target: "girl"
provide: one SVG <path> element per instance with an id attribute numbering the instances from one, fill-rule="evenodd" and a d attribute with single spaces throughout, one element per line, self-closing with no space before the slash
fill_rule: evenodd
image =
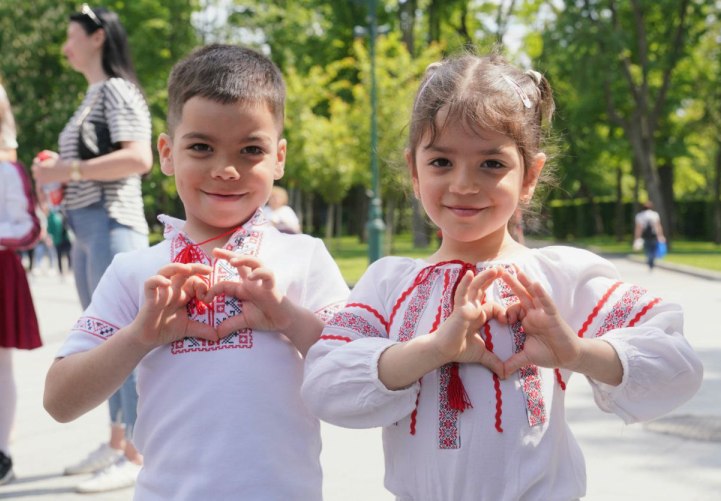
<path id="1" fill-rule="evenodd" d="M 15 123 L 4 87 L 0 83 L 0 486 L 14 479 L 13 466 L 9 451 L 9 441 L 16 410 L 17 396 L 12 364 L 12 349 L 35 349 L 42 345 L 38 323 L 26 274 L 18 255 L 18 250 L 31 249 L 36 242 L 40 233 L 40 226 L 35 210 L 30 181 L 24 169 L 17 161 L 17 143 Z"/>
<path id="2" fill-rule="evenodd" d="M 71 252 L 76 286 L 83 308 L 87 308 L 98 282 L 116 254 L 147 247 L 149 230 L 144 213 L 140 176 L 149 171 L 152 165 L 151 130 L 150 114 L 133 66 L 126 32 L 117 14 L 102 7 L 93 8 L 84 3 L 79 11 L 71 15 L 63 51 L 73 69 L 84 75 L 89 86 L 84 99 L 59 136 L 59 156 L 51 152 L 50 159 L 33 163 L 33 175 L 38 183 L 66 183 L 62 210 L 75 237 Z M 109 400 L 111 426 L 109 443 L 105 443 L 81 461 L 66 468 L 65 474 L 98 473 L 92 478 L 81 482 L 76 489 L 82 492 L 100 492 L 134 485 L 142 460 L 131 439 L 136 417 L 137 397 L 135 375 L 131 376 Z"/>
<path id="3" fill-rule="evenodd" d="M 374 263 L 353 290 L 347 306 L 332 319 L 308 354 L 303 393 L 309 407 L 323 419 L 342 426 L 363 428 L 383 425 L 387 488 L 401 500 L 573 500 L 586 494 L 583 457 L 564 418 L 564 389 L 573 372 L 585 375 L 592 385 L 598 407 L 631 422 L 659 417 L 691 397 L 701 384 L 702 364 L 682 335 L 681 308 L 655 297 L 640 287 L 622 283 L 611 263 L 591 253 L 569 247 L 526 248 L 511 237 L 508 224 L 518 207 L 529 204 L 546 162 L 541 143 L 554 106 L 548 81 L 536 71 L 521 71 L 497 56 L 464 55 L 429 66 L 415 99 L 406 158 L 416 196 L 444 236 L 437 252 L 425 260 L 389 256 Z"/>

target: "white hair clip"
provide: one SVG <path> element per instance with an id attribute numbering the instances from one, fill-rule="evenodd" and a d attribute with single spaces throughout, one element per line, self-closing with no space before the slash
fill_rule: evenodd
<path id="1" fill-rule="evenodd" d="M 516 81 L 504 74 L 502 76 L 505 81 L 512 87 L 513 87 L 516 92 L 519 96 L 525 107 L 526 108 L 532 108 L 532 103 L 529 97 Z"/>

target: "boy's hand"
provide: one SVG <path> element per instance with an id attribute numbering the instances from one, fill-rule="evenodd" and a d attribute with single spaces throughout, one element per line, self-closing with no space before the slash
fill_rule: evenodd
<path id="1" fill-rule="evenodd" d="M 285 332 L 291 320 L 285 313 L 283 306 L 283 297 L 275 286 L 275 278 L 271 270 L 263 266 L 260 260 L 249 256 L 242 256 L 223 249 L 213 249 L 213 255 L 218 258 L 226 260 L 239 271 L 239 281 L 223 281 L 212 286 L 207 293 L 206 298 L 210 299 L 221 294 L 229 295 L 243 301 L 241 314 L 228 318 L 217 327 L 218 333 L 222 338 L 240 329 L 251 328 L 268 331 Z"/>
<path id="2" fill-rule="evenodd" d="M 194 298 L 202 299 L 206 296 L 208 289 L 207 281 L 203 277 L 211 274 L 211 268 L 205 265 L 195 263 L 191 264 L 172 263 L 161 268 L 158 273 L 145 282 L 145 300 L 135 321 L 140 342 L 152 348 L 188 337 L 194 337 L 214 341 L 219 339 L 217 332 L 211 326 L 189 319 L 186 306 Z"/>
<path id="3" fill-rule="evenodd" d="M 488 368 L 502 378 L 504 377 L 503 362 L 493 353 L 487 349 L 485 342 L 479 332 L 482 326 L 493 318 L 505 324 L 505 310 L 498 304 L 484 301 L 485 290 L 501 275 L 501 271 L 493 268 L 483 271 L 474 277 L 470 271 L 466 272 L 459 283 L 454 298 L 454 308 L 451 314 L 431 336 L 435 336 L 435 346 L 442 360 L 449 362 L 470 363 L 479 363 Z"/>
<path id="4" fill-rule="evenodd" d="M 517 278 L 505 271 L 502 278 L 511 288 L 520 301 L 507 309 L 508 322 L 511 324 L 520 321 L 526 334 L 525 344 L 522 350 L 511 357 L 504 363 L 505 374 L 509 375 L 522 367 L 533 364 L 550 368 L 556 367 L 574 369 L 581 359 L 581 340 L 561 316 L 551 298 L 539 283 L 533 282 L 522 272 L 517 271 Z"/>

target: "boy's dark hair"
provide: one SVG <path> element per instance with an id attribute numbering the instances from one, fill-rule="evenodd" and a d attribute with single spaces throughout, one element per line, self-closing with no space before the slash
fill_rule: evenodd
<path id="1" fill-rule="evenodd" d="M 269 58 L 254 50 L 236 45 L 220 44 L 212 44 L 196 49 L 175 65 L 170 75 L 168 85 L 168 128 L 171 136 L 180 121 L 184 104 L 193 97 L 197 96 L 223 104 L 234 103 L 240 101 L 247 104 L 266 104 L 274 116 L 280 133 L 283 129 L 285 94 L 285 84 L 280 70 Z"/>
<path id="2" fill-rule="evenodd" d="M 105 41 L 103 46 L 102 63 L 103 69 L 108 76 L 123 78 L 132 82 L 140 89 L 141 87 L 133 65 L 128 40 L 127 34 L 117 14 L 103 7 L 83 7 L 87 11 L 74 13 L 69 16 L 70 21 L 78 23 L 85 31 L 89 35 L 100 29 L 105 30 Z"/>

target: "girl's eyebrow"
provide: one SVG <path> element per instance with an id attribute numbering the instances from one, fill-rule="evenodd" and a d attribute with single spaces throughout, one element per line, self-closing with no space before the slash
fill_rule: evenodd
<path id="1" fill-rule="evenodd" d="M 477 154 L 488 156 L 504 154 L 505 147 L 501 146 L 491 148 L 475 150 Z M 452 147 L 448 147 L 432 144 L 423 147 L 426 150 L 432 150 L 444 154 L 453 153 L 457 150 Z"/>

